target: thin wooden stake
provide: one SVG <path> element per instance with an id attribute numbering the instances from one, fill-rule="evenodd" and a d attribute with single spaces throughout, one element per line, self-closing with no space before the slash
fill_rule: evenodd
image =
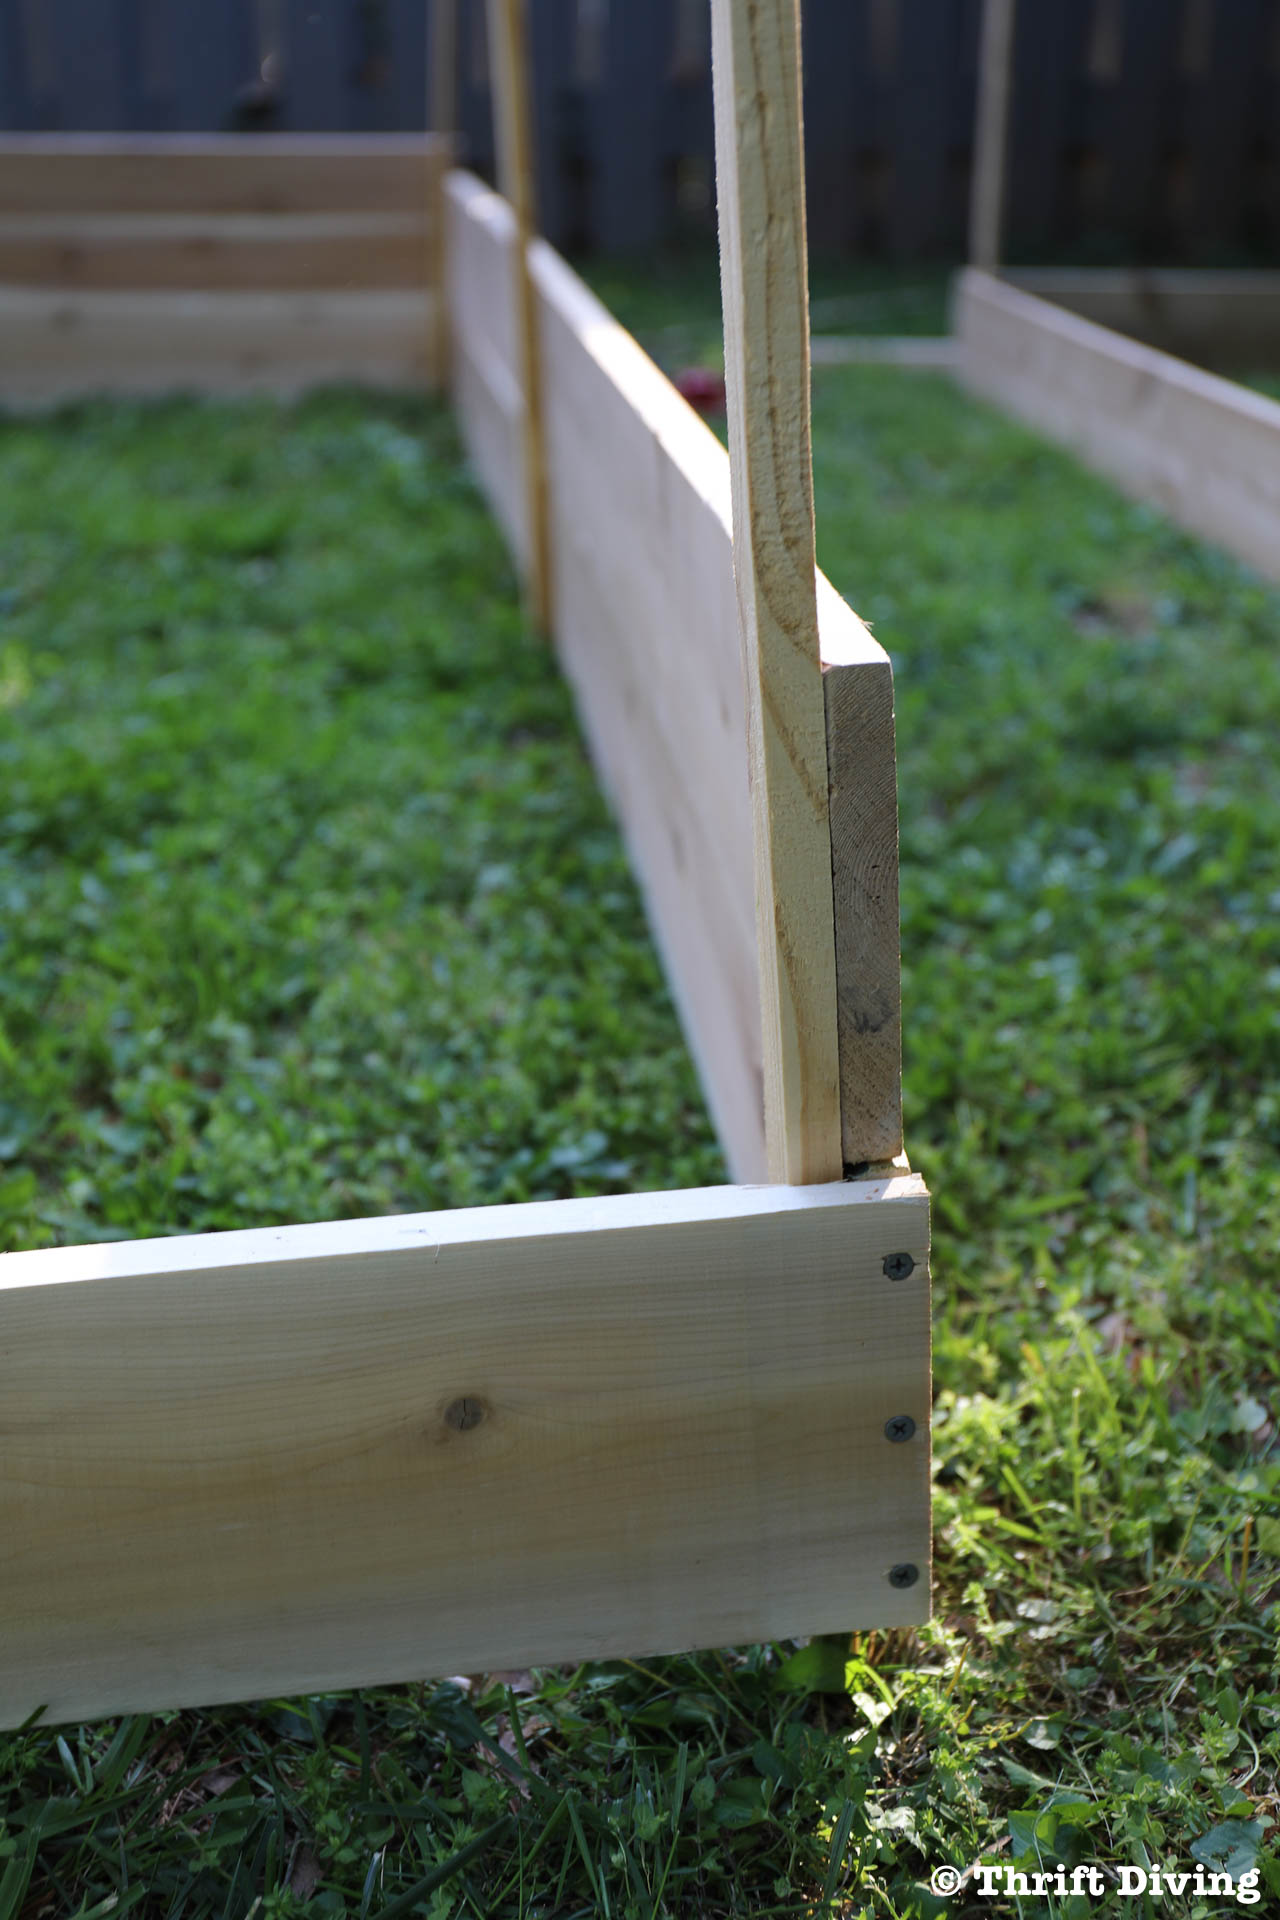
<path id="1" fill-rule="evenodd" d="M 536 199 L 533 167 L 525 0 L 488 0 L 490 65 L 499 189 L 515 212 L 514 289 L 524 427 L 523 437 L 527 542 L 525 590 L 530 619 L 543 633 L 550 631 L 550 570 L 540 361 L 535 293 L 528 269 L 528 248 L 536 233 Z"/>
<path id="2" fill-rule="evenodd" d="M 429 123 L 431 132 L 454 139 L 457 131 L 457 0 L 429 0 L 428 41 Z M 444 200 L 440 170 L 433 169 L 428 182 L 430 220 L 427 264 L 428 284 L 434 299 L 431 350 L 432 383 L 446 391 L 452 382 L 451 347 L 446 293 L 447 259 Z M 454 160 L 458 157 L 455 139 Z"/>
<path id="3" fill-rule="evenodd" d="M 1005 199 L 1005 180 L 1016 0 L 985 0 L 980 56 L 970 214 L 970 262 L 989 272 L 996 272 L 1000 260 Z"/>
<path id="4" fill-rule="evenodd" d="M 736 577 L 748 718 L 764 1056 L 764 1111 L 770 1180 L 789 1184 L 838 1180 L 842 1171 L 831 849 L 826 739 L 817 621 L 809 398 L 809 346 L 798 0 L 712 0 L 717 171 Z"/>

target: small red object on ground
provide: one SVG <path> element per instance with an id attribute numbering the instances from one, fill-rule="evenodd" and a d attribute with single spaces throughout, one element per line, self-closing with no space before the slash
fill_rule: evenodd
<path id="1" fill-rule="evenodd" d="M 684 369 L 675 376 L 674 383 L 681 394 L 700 414 L 707 416 L 724 412 L 727 405 L 724 376 L 712 369 L 692 367 Z"/>

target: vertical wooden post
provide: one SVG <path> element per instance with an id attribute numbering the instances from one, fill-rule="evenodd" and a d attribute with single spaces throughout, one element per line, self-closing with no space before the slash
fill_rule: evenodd
<path id="1" fill-rule="evenodd" d="M 550 631 L 550 580 L 541 381 L 535 294 L 528 268 L 528 249 L 536 231 L 525 0 L 488 0 L 489 44 L 498 186 L 514 210 L 516 230 L 513 272 L 519 374 L 523 407 L 523 439 L 527 542 L 525 588 L 529 617 L 542 633 Z"/>
<path id="2" fill-rule="evenodd" d="M 970 209 L 970 259 L 972 264 L 994 274 L 1000 262 L 1005 196 L 1005 182 L 1016 0 L 985 0 L 980 51 Z"/>
<path id="3" fill-rule="evenodd" d="M 449 309 L 447 296 L 446 217 L 442 170 L 430 161 L 428 177 L 429 249 L 427 267 L 430 294 L 432 335 L 430 361 L 433 383 L 446 390 L 451 382 L 451 351 Z M 428 111 L 430 132 L 453 139 L 457 130 L 457 0 L 428 0 Z"/>
<path id="4" fill-rule="evenodd" d="M 800 73 L 799 0 L 712 0 L 714 101 L 735 565 L 748 721 L 764 1059 L 764 1110 L 770 1180 L 780 1183 L 831 1182 L 842 1174 L 833 903 L 826 736 L 817 619 L 810 427 L 809 336 Z"/>
<path id="5" fill-rule="evenodd" d="M 457 73 L 458 59 L 457 32 L 457 0 L 429 0 L 430 8 L 429 34 L 430 128 L 434 133 L 452 135 L 456 133 L 458 122 Z"/>

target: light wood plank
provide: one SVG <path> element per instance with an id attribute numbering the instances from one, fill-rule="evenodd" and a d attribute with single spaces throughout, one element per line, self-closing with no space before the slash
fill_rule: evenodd
<path id="1" fill-rule="evenodd" d="M 0 215 L 0 284 L 97 289 L 253 290 L 419 288 L 426 285 L 436 226 L 423 207 L 418 214 L 188 215 Z"/>
<path id="2" fill-rule="evenodd" d="M 1001 253 L 1006 190 L 1005 185 L 1016 8 L 1016 0 L 984 0 L 970 206 L 970 260 L 978 267 L 995 272 Z"/>
<path id="3" fill-rule="evenodd" d="M 842 1164 L 827 754 L 817 624 L 809 412 L 809 350 L 800 87 L 798 0 L 712 0 L 717 171 L 736 580 L 743 647 L 752 798 L 764 1069 L 765 1130 L 771 1179 L 798 1183 L 838 1177 Z"/>
<path id="4" fill-rule="evenodd" d="M 38 407 L 82 393 L 152 394 L 187 390 L 224 394 L 261 391 L 290 397 L 318 384 L 349 380 L 383 386 L 419 386 L 429 384 L 437 306 L 425 291 L 257 293 L 243 292 L 55 292 L 31 288 L 0 288 L 0 401 L 11 407 Z"/>
<path id="5" fill-rule="evenodd" d="M 713 1188 L 7 1255 L 1 1268 L 0 1725 L 12 1726 L 43 1705 L 52 1722 L 438 1675 L 920 1621 L 928 1615 L 928 1202 L 918 1178 L 815 1188 Z M 918 1427 L 908 1444 L 888 1443 L 884 1423 L 906 1413 Z M 908 1281 L 887 1279 L 884 1257 L 906 1251 L 916 1264 Z M 921 1577 L 899 1591 L 888 1574 L 905 1562 Z"/>
<path id="6" fill-rule="evenodd" d="M 551 624 L 550 569 L 542 388 L 537 312 L 528 267 L 528 248 L 537 228 L 530 107 L 527 25 L 524 0 L 488 0 L 488 24 L 499 188 L 515 213 L 515 244 L 510 254 L 516 320 L 518 381 L 523 399 L 522 450 L 526 504 L 525 587 L 530 618 L 539 630 L 548 634 Z"/>
<path id="7" fill-rule="evenodd" d="M 847 1168 L 895 1160 L 903 1151 L 901 1075 L 901 1010 L 897 791 L 893 676 L 890 660 L 826 580 L 819 575 L 818 598 L 826 717 L 835 920 L 842 1153 Z"/>
<path id="8" fill-rule="evenodd" d="M 1271 578 L 1280 578 L 1280 403 L 1149 348 L 970 268 L 956 282 L 953 319 L 962 347 L 961 376 L 967 387 L 1070 448 L 1134 497 L 1162 509 L 1191 532 L 1210 538 Z"/>
<path id="9" fill-rule="evenodd" d="M 768 1177 L 763 1130 L 763 1073 L 745 712 L 732 559 L 730 483 L 726 451 L 629 335 L 549 246 L 534 244 L 529 269 L 540 302 L 557 645 L 602 783 L 618 815 L 675 1001 L 733 1177 L 751 1182 Z M 892 1157 L 900 1141 L 900 1101 L 896 1082 L 898 949 L 895 878 L 883 866 L 895 846 L 891 669 L 884 651 L 819 575 L 819 639 L 828 724 L 851 741 L 832 740 L 831 790 L 843 1158 L 855 1164 Z M 505 251 L 515 244 L 512 210 L 472 177 L 458 174 L 447 183 L 452 329 L 460 351 L 454 395 L 471 461 L 514 548 L 524 539 L 518 454 L 514 327 L 501 302 Z"/>
<path id="10" fill-rule="evenodd" d="M 366 212 L 421 214 L 424 164 L 436 183 L 451 162 L 452 141 L 437 135 L 24 135 L 0 135 L 0 212 L 21 214 L 250 213 Z"/>

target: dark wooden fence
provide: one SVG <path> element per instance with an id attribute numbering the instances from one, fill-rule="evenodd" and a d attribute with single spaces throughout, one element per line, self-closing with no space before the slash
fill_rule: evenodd
<path id="1" fill-rule="evenodd" d="M 1020 0 L 1010 167 L 1010 258 L 1265 260 L 1280 253 L 1280 0 Z M 11 129 L 188 129 L 397 130 L 423 127 L 426 109 L 426 0 L 0 0 L 0 126 Z M 711 232 L 714 215 L 708 0 L 530 0 L 543 226 L 561 246 L 643 250 L 683 232 Z M 804 0 L 810 229 L 815 249 L 914 258 L 963 252 L 981 0 Z M 461 0 L 458 111 L 471 163 L 488 172 L 492 155 L 483 0 Z"/>

